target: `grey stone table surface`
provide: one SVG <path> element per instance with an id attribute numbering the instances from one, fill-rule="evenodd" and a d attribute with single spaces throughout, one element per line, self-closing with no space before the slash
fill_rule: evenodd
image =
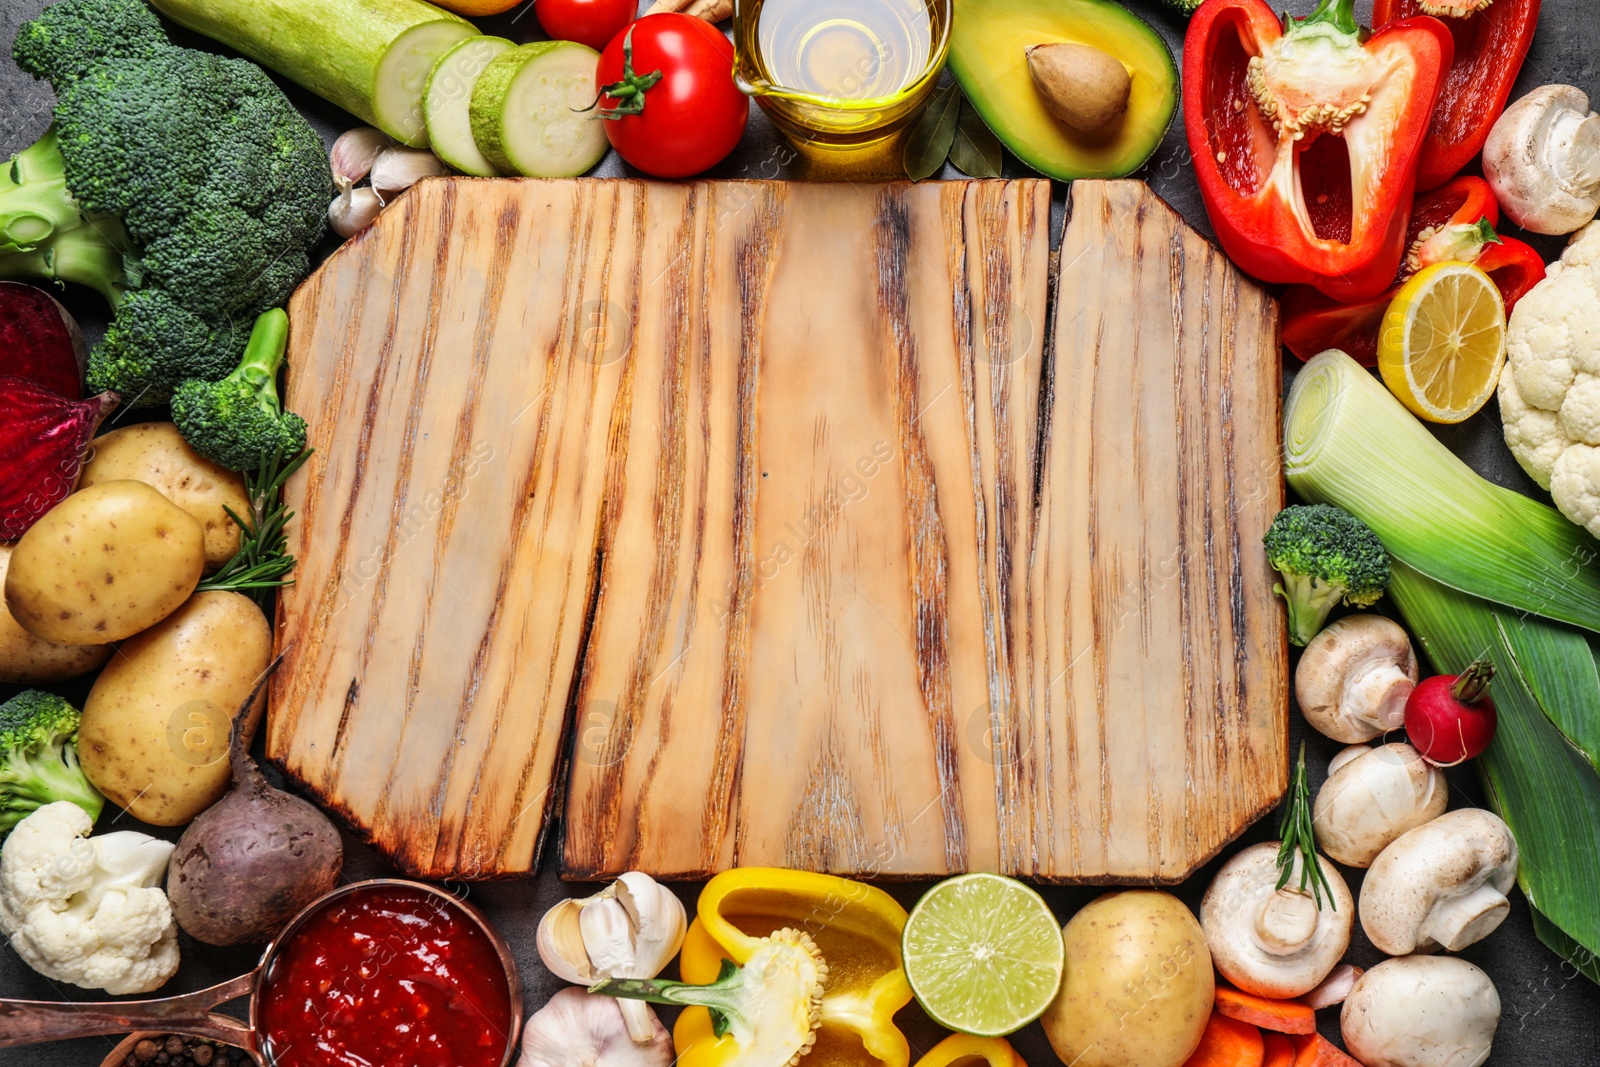
<path id="1" fill-rule="evenodd" d="M 1509 920 L 1495 934 L 1461 954 L 1490 973 L 1502 996 L 1504 1014 L 1490 1064 L 1507 1067 L 1553 1064 L 1600 1067 L 1600 990 L 1543 947 L 1534 936 L 1529 911 L 1519 893 Z M 544 970 L 533 947 L 537 918 L 558 898 L 592 892 L 594 887 L 561 882 L 550 853 L 536 881 L 453 886 L 483 908 L 516 947 L 528 1011 L 536 1010 L 561 984 Z M 1600 47 L 1594 0 L 1545 0 L 1539 32 L 1518 86 L 1518 94 L 1550 81 L 1566 82 L 1600 94 Z M 16 69 L 8 57 L 0 57 L 0 160 L 31 143 L 48 125 L 52 91 Z M 741 148 L 709 176 L 730 178 L 806 178 L 804 168 L 756 108 Z M 1210 234 L 1179 124 L 1175 124 L 1159 151 L 1139 175 L 1198 228 Z M 1441 436 L 1485 476 L 1523 491 L 1536 493 L 1506 453 L 1492 409 Z M 197 990 L 249 970 L 256 963 L 256 949 L 214 949 L 184 938 L 182 970 L 163 992 Z M 113 1042 L 87 1039 L 0 1053 L 0 1067 L 97 1067 Z M 88 994 L 47 981 L 28 969 L 8 947 L 0 949 L 0 998 L 85 999 Z M 328 141 L 356 121 L 330 105 L 286 83 L 284 88 Z M 1290 714 L 1292 743 L 1307 740 L 1313 790 L 1324 776 L 1327 761 L 1341 746 L 1306 730 L 1298 713 Z M 479 21 L 482 29 L 524 42 L 542 36 L 527 5 L 505 15 Z M 1182 47 L 1183 23 L 1154 0 L 1128 0 L 1126 5 L 1147 18 L 1178 52 Z M 391 873 L 380 856 L 348 838 L 345 877 L 351 880 Z M 913 1045 L 913 1060 L 943 1036 L 913 1005 L 897 1017 Z M 0 0 L 0 42 L 9 42 L 18 24 L 39 11 L 45 0 Z M 1033 1067 L 1057 1063 L 1037 1023 L 1013 1038 L 1016 1048 Z M 1063 919 L 1100 892 L 1093 888 L 1043 888 L 1042 893 Z M 1463 767 L 1450 773 L 1454 806 L 1483 805 L 1483 794 L 1473 773 Z M 93 298 L 71 292 L 65 300 L 93 338 L 103 328 L 105 315 Z M 1220 859 L 1176 891 L 1194 907 Z M 1358 930 L 1349 958 L 1369 967 L 1381 958 Z M 887 886 L 908 908 L 926 887 L 925 883 Z M 1245 834 L 1244 842 L 1274 839 L 1276 819 L 1268 818 Z M 595 172 L 608 177 L 631 173 L 613 153 Z M 1322 1031 L 1331 1038 L 1337 1037 L 1337 1011 L 1321 1012 Z M 1056 228 L 1065 212 L 1068 187 L 1056 186 Z M 1560 241 L 1536 240 L 1549 259 L 1559 253 Z M 691 909 L 698 885 L 675 886 Z M 1301 15 L 1314 6 L 1313 0 L 1294 0 L 1287 6 Z M 1008 157 L 1007 176 L 1031 173 Z M 191 35 L 178 33 L 181 43 L 212 47 Z M 1358 0 L 1363 21 L 1370 15 L 1370 0 Z M 117 828 L 139 825 L 123 815 Z M 171 838 L 176 832 L 141 828 Z"/>

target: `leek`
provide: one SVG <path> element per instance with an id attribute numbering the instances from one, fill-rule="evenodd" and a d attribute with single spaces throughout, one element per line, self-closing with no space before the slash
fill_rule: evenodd
<path id="1" fill-rule="evenodd" d="M 1314 358 L 1297 374 L 1285 411 L 1285 473 L 1290 486 L 1308 502 L 1333 504 L 1359 517 L 1378 534 L 1393 557 L 1438 583 L 1503 605 L 1600 633 L 1600 571 L 1590 565 L 1600 558 L 1600 544 L 1554 509 L 1482 479 L 1438 441 L 1375 378 L 1342 352 L 1328 351 Z"/>
<path id="2" fill-rule="evenodd" d="M 1533 926 L 1540 941 L 1570 965 L 1574 971 L 1600 985 L 1600 956 L 1585 949 L 1536 909 L 1532 909 Z"/>
<path id="3" fill-rule="evenodd" d="M 1437 671 L 1456 675 L 1486 651 L 1502 669 L 1494 684 L 1499 729 L 1489 748 L 1476 762 L 1493 807 L 1512 829 L 1520 852 L 1518 882 L 1532 905 L 1574 945 L 1554 948 L 1568 958 L 1600 950 L 1600 809 L 1600 777 L 1585 757 L 1568 743 L 1535 693 L 1560 694 L 1577 700 L 1590 716 L 1600 709 L 1600 679 L 1561 681 L 1575 663 L 1593 665 L 1590 649 L 1577 632 L 1545 620 L 1517 615 L 1432 581 L 1408 566 L 1395 565 L 1389 592 Z M 1541 935 L 1547 945 L 1560 939 Z"/>

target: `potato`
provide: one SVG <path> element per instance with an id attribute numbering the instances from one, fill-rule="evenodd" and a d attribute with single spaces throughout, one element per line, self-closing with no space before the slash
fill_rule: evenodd
<path id="1" fill-rule="evenodd" d="M 169 826 L 187 823 L 221 797 L 229 781 L 228 740 L 232 719 L 270 660 L 273 640 L 270 624 L 252 600 L 238 593 L 211 591 L 194 594 L 178 611 L 121 645 L 119 655 L 99 675 L 85 703 L 78 742 L 80 764 L 91 782 L 112 801 L 147 823 Z"/>
<path id="2" fill-rule="evenodd" d="M 1214 1001 L 1214 974 L 1205 936 L 1196 918 L 1182 902 L 1168 893 L 1151 890 L 1132 890 L 1103 894 L 1076 914 L 1064 927 L 1065 971 L 1062 989 L 1041 1020 L 1054 1050 L 1063 1062 L 1079 1067 L 1181 1067 L 1198 1047 Z"/>
<path id="3" fill-rule="evenodd" d="M 36 637 L 60 644 L 99 644 L 128 638 L 167 617 L 187 599 L 201 579 L 205 561 L 201 523 L 149 485 L 133 480 L 104 482 L 71 495 L 49 511 L 15 543 L 5 586 L 6 603 L 15 620 Z"/>
<path id="4" fill-rule="evenodd" d="M 240 530 L 224 510 L 229 508 L 242 517 L 249 515 L 249 502 L 242 475 L 212 463 L 191 449 L 172 422 L 148 422 L 129 426 L 95 437 L 91 457 L 80 475 L 79 489 L 108 481 L 132 479 L 150 485 L 198 520 L 203 530 L 207 573 L 216 569 L 236 555 L 240 544 Z"/>
<path id="5" fill-rule="evenodd" d="M 4 606 L 0 603 L 0 682 L 27 684 L 47 683 L 75 677 L 97 669 L 106 662 L 113 650 L 110 644 L 80 645 L 57 644 L 40 639 L 21 627 Z M 4 586 L 13 548 L 13 544 L 0 542 L 0 590 Z"/>

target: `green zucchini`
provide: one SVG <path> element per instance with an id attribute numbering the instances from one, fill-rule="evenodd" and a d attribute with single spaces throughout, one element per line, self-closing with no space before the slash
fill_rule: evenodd
<path id="1" fill-rule="evenodd" d="M 471 126 L 477 146 L 498 171 L 534 177 L 569 177 L 582 174 L 598 163 L 609 147 L 603 122 L 594 106 L 597 94 L 594 77 L 600 54 L 581 44 L 563 41 L 543 41 L 526 44 L 503 53 L 491 61 L 474 84 L 469 111 Z"/>
<path id="2" fill-rule="evenodd" d="M 177 23 L 227 45 L 413 147 L 428 146 L 422 103 L 426 83 L 437 59 L 457 43 L 479 33 L 468 21 L 419 0 L 151 0 L 152 6 Z"/>
<path id="3" fill-rule="evenodd" d="M 516 47 L 511 41 L 499 37 L 479 36 L 462 41 L 443 54 L 436 63 L 429 77 L 423 107 L 429 140 L 433 152 L 448 165 L 469 175 L 492 176 L 498 171 L 477 147 L 470 124 L 470 104 L 473 87 L 484 70 L 495 57 Z"/>

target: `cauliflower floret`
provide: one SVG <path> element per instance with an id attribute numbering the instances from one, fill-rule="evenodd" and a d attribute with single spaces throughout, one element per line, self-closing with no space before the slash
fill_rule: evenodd
<path id="1" fill-rule="evenodd" d="M 1521 467 L 1542 487 L 1547 488 L 1563 515 L 1600 537 L 1600 444 L 1600 224 L 1588 225 L 1573 237 L 1559 263 L 1551 266 L 1545 279 L 1524 296 L 1511 314 L 1507 335 L 1508 372 L 1501 375 L 1499 394 L 1505 440 Z"/>
<path id="2" fill-rule="evenodd" d="M 1590 375 L 1580 375 L 1566 395 L 1560 408 L 1560 420 L 1563 431 L 1570 439 L 1592 445 L 1600 445 L 1600 378 Z"/>
<path id="3" fill-rule="evenodd" d="M 1562 430 L 1561 420 L 1557 413 L 1533 407 L 1522 397 L 1514 374 L 1506 373 L 1501 376 L 1499 384 L 1499 400 L 1505 440 L 1518 463 L 1541 488 L 1549 489 L 1551 473 L 1558 458 L 1573 442 Z"/>
<path id="4" fill-rule="evenodd" d="M 1560 265 L 1553 270 L 1558 272 L 1567 268 L 1591 268 L 1600 264 L 1600 223 L 1589 223 L 1572 236 L 1560 260 Z"/>
<path id="5" fill-rule="evenodd" d="M 1600 448 L 1580 443 L 1567 448 L 1556 462 L 1551 478 L 1550 488 L 1554 502 L 1563 514 L 1572 521 L 1585 527 L 1592 534 L 1600 538 Z"/>
<path id="6" fill-rule="evenodd" d="M 43 806 L 16 825 L 0 853 L 0 926 L 21 958 L 37 971 L 50 978 L 119 995 L 154 991 L 176 972 L 179 962 L 176 927 L 168 900 L 159 886 L 175 846 L 136 832 L 120 832 L 87 839 L 93 822 L 75 803 L 58 802 Z"/>
<path id="7" fill-rule="evenodd" d="M 1509 324 L 1507 357 L 1522 395 L 1530 405 L 1550 411 L 1558 411 L 1565 395 L 1579 373 L 1600 373 L 1600 297 L 1587 270 L 1570 270 L 1540 283 L 1516 305 Z"/>

